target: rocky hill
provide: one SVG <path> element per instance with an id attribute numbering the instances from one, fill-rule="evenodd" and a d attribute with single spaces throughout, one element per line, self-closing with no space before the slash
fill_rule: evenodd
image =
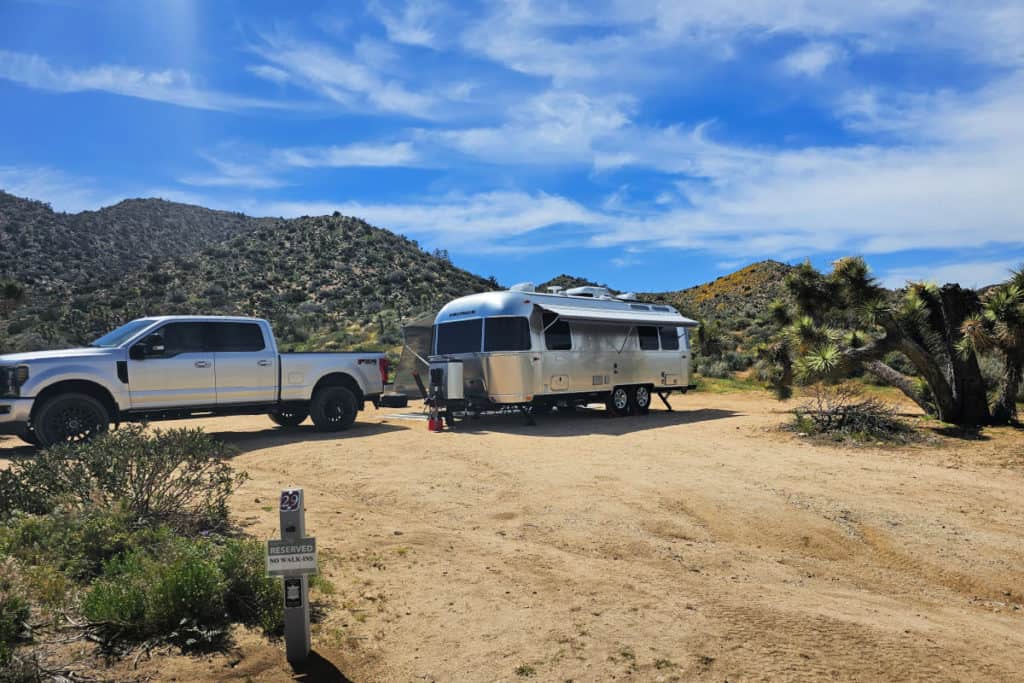
<path id="1" fill-rule="evenodd" d="M 0 322 L 0 352 L 84 343 L 124 321 L 138 316 L 183 313 L 242 314 L 266 317 L 274 323 L 284 345 L 296 348 L 354 348 L 365 344 L 393 347 L 399 343 L 400 318 L 437 307 L 452 298 L 498 285 L 453 266 L 447 259 L 424 252 L 417 243 L 354 218 L 339 215 L 293 219 L 260 219 L 157 200 L 132 200 L 95 212 L 64 214 L 52 212 L 46 205 L 3 195 L 0 199 L 0 231 L 5 253 L 19 256 L 5 261 L 0 280 L 17 282 L 25 291 L 24 300 Z"/>

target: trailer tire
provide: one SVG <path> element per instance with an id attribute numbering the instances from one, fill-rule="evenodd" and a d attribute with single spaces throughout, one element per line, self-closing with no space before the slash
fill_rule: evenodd
<path id="1" fill-rule="evenodd" d="M 651 387 L 647 385 L 638 385 L 634 390 L 631 397 L 634 410 L 637 415 L 646 415 L 649 413 L 652 397 Z"/>
<path id="2" fill-rule="evenodd" d="M 52 397 L 46 400 L 33 418 L 33 429 L 41 447 L 46 448 L 62 442 L 79 442 L 88 440 L 108 430 L 110 421 L 109 412 L 102 402 L 87 394 L 81 393 L 64 393 Z"/>
<path id="3" fill-rule="evenodd" d="M 357 402 L 353 393 L 346 387 L 334 385 L 320 388 L 314 395 L 310 405 L 310 414 L 318 431 L 330 432 L 344 430 L 350 427 L 356 419 L 357 411 Z"/>
<path id="4" fill-rule="evenodd" d="M 608 397 L 606 404 L 608 412 L 613 416 L 619 417 L 629 415 L 632 409 L 632 398 L 630 388 L 625 386 L 618 386 L 613 388 Z"/>
<path id="5" fill-rule="evenodd" d="M 268 414 L 269 418 L 276 424 L 282 427 L 291 428 L 296 427 L 306 420 L 309 415 L 308 410 L 288 408 L 283 408 L 279 410 Z"/>

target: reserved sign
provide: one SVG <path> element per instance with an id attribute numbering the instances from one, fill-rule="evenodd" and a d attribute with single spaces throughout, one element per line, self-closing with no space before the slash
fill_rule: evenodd
<path id="1" fill-rule="evenodd" d="M 272 576 L 288 576 L 317 574 L 317 555 L 315 538 L 301 538 L 288 540 L 269 540 L 267 546 L 267 575 Z"/>

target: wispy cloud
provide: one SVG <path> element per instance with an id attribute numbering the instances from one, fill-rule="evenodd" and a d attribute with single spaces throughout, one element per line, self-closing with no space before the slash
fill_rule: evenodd
<path id="1" fill-rule="evenodd" d="M 188 72 L 178 69 L 152 71 L 122 66 L 102 65 L 81 69 L 55 67 L 46 59 L 38 55 L 0 50 L 0 77 L 32 88 L 62 93 L 89 91 L 99 91 L 193 108 L 212 110 L 234 110 L 254 108 L 275 108 L 287 106 L 288 104 L 226 93 L 200 87 Z"/>
<path id="2" fill-rule="evenodd" d="M 283 165 L 308 168 L 319 167 L 401 167 L 417 165 L 420 160 L 418 154 L 410 142 L 396 142 L 398 143 L 377 145 L 359 143 L 341 146 L 281 149 L 273 152 L 272 158 Z"/>
<path id="3" fill-rule="evenodd" d="M 202 151 L 199 155 L 213 167 L 213 172 L 201 172 L 181 177 L 180 182 L 187 185 L 211 187 L 237 187 L 255 189 L 273 189 L 283 187 L 288 184 L 274 175 L 265 164 L 257 162 L 246 163 L 228 160 Z"/>
<path id="4" fill-rule="evenodd" d="M 16 196 L 48 202 L 56 211 L 77 212 L 115 203 L 122 198 L 98 189 L 96 181 L 91 178 L 76 177 L 50 167 L 0 166 L 0 189 Z"/>
<path id="5" fill-rule="evenodd" d="M 408 87 L 397 77 L 390 77 L 364 59 L 347 57 L 322 44 L 280 36 L 265 36 L 264 42 L 252 47 L 253 51 L 266 60 L 268 64 L 252 66 L 265 76 L 273 73 L 273 78 L 282 81 L 286 79 L 293 84 L 306 88 L 349 110 L 382 112 L 426 119 L 438 118 L 442 99 L 429 92 L 418 92 Z"/>
<path id="6" fill-rule="evenodd" d="M 821 76 L 829 67 L 843 58 L 845 53 L 840 47 L 829 43 L 811 43 L 789 54 L 781 60 L 781 67 L 787 73 L 794 76 L 801 76 L 815 78 Z"/>
<path id="7" fill-rule="evenodd" d="M 371 2 L 369 6 L 370 11 L 385 27 L 390 40 L 397 43 L 415 46 L 428 47 L 434 47 L 437 41 L 435 30 L 431 25 L 432 21 L 438 10 L 438 4 L 425 2 L 418 0 L 409 0 L 396 9 L 387 7 L 381 2 Z"/>
<path id="8" fill-rule="evenodd" d="M 909 282 L 922 281 L 940 284 L 951 283 L 958 283 L 966 287 L 976 288 L 1004 282 L 1009 278 L 1013 270 L 1024 266 L 1023 260 L 970 261 L 966 262 L 893 269 L 885 272 L 881 279 L 885 286 L 891 288 L 902 288 Z"/>

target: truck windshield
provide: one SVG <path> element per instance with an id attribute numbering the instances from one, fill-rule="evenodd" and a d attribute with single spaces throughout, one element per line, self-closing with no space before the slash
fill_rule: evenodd
<path id="1" fill-rule="evenodd" d="M 150 319 L 137 319 L 123 325 L 92 342 L 89 346 L 104 348 L 113 348 L 119 346 L 145 328 L 153 324 L 154 320 Z"/>
<path id="2" fill-rule="evenodd" d="M 440 324 L 436 326 L 436 354 L 444 355 L 477 352 L 481 351 L 481 338 L 482 326 L 480 318 Z"/>

